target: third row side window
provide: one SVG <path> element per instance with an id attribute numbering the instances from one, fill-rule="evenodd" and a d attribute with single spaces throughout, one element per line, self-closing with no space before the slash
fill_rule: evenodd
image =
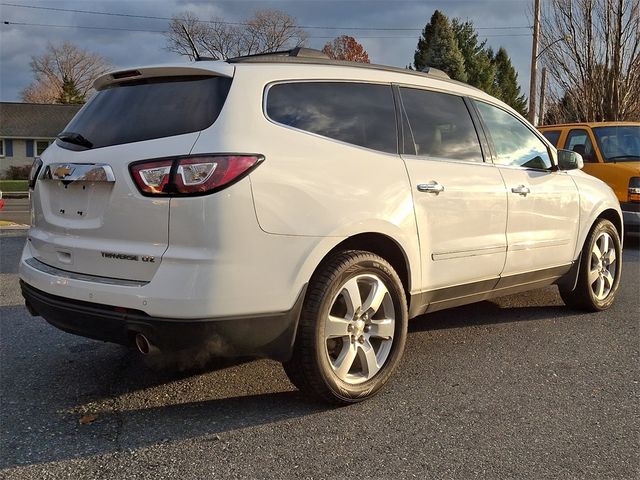
<path id="1" fill-rule="evenodd" d="M 266 110 L 269 117 L 278 123 L 350 144 L 389 153 L 397 153 L 397 141 L 395 111 L 392 89 L 390 85 L 369 84 L 350 82 L 294 82 L 273 85 L 268 91 Z"/>

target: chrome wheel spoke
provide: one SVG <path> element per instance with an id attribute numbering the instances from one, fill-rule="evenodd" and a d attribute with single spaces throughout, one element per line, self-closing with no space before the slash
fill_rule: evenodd
<path id="1" fill-rule="evenodd" d="M 326 324 L 325 329 L 325 334 L 326 338 L 345 337 L 349 335 L 348 327 L 350 322 L 346 319 L 330 315 L 329 314 Z"/>
<path id="2" fill-rule="evenodd" d="M 595 287 L 594 293 L 598 299 L 602 299 L 604 295 L 604 290 L 605 284 L 604 277 L 600 276 L 597 281 Z"/>
<path id="3" fill-rule="evenodd" d="M 605 254 L 609 251 L 609 243 L 610 239 L 608 234 L 605 234 L 600 237 L 602 239 L 601 250 L 602 253 L 600 258 L 603 258 Z"/>
<path id="4" fill-rule="evenodd" d="M 380 370 L 380 366 L 378 364 L 376 353 L 373 347 L 369 341 L 365 341 L 365 343 L 358 348 L 358 352 L 360 357 L 360 361 L 363 368 L 363 373 L 369 378 L 376 374 Z"/>
<path id="5" fill-rule="evenodd" d="M 378 311 L 385 297 L 389 292 L 385 285 L 380 281 L 376 280 L 366 301 L 364 302 L 362 310 L 369 313 L 370 317 L 371 316 Z"/>
<path id="6" fill-rule="evenodd" d="M 342 292 L 345 302 L 347 307 L 348 315 L 352 317 L 361 309 L 362 305 L 362 301 L 360 292 L 357 280 L 357 276 L 347 281 L 344 286 Z"/>
<path id="7" fill-rule="evenodd" d="M 598 279 L 600 277 L 600 273 L 598 269 L 594 269 L 589 271 L 588 279 L 589 285 L 593 285 Z"/>
<path id="8" fill-rule="evenodd" d="M 389 340 L 393 338 L 395 327 L 395 321 L 388 319 L 382 320 L 375 320 L 371 322 L 370 327 L 371 327 L 369 333 L 371 337 L 375 337 L 387 339 Z"/>
<path id="9" fill-rule="evenodd" d="M 603 259 L 603 263 L 608 266 L 612 264 L 616 261 L 616 254 L 615 249 L 611 248 L 604 254 Z"/>
<path id="10" fill-rule="evenodd" d="M 612 274 L 608 270 L 606 271 L 605 271 L 603 276 L 604 282 L 606 285 L 607 291 L 611 290 L 613 286 L 614 282 L 614 278 Z"/>
<path id="11" fill-rule="evenodd" d="M 602 253 L 598 245 L 598 242 L 596 241 L 592 250 L 592 256 L 595 256 L 596 261 L 599 261 L 602 257 Z"/>
<path id="12" fill-rule="evenodd" d="M 357 355 L 358 348 L 355 343 L 347 342 L 344 346 L 340 354 L 334 363 L 334 370 L 337 376 L 342 379 L 346 379 L 347 375 L 352 367 Z"/>

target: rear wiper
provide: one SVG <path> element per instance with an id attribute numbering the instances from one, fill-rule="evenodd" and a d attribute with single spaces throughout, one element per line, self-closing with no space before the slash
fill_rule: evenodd
<path id="1" fill-rule="evenodd" d="M 62 132 L 56 137 L 62 141 L 74 144 L 85 147 L 89 149 L 93 148 L 93 143 L 88 140 L 79 133 L 73 132 Z"/>

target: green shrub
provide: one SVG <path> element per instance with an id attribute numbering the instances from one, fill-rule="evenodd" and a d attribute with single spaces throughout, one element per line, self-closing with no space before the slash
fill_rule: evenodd
<path id="1" fill-rule="evenodd" d="M 28 180 L 0 180 L 0 191 L 5 192 L 24 192 L 28 191 Z"/>
<path id="2" fill-rule="evenodd" d="M 8 170 L 4 175 L 4 180 L 27 180 L 29 176 L 31 165 L 24 166 L 10 166 Z"/>

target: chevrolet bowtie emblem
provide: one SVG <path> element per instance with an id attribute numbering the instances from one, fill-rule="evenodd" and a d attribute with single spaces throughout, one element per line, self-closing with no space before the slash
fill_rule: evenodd
<path id="1" fill-rule="evenodd" d="M 72 167 L 68 165 L 63 165 L 55 169 L 53 173 L 55 177 L 59 179 L 63 179 L 72 174 L 75 169 Z"/>

